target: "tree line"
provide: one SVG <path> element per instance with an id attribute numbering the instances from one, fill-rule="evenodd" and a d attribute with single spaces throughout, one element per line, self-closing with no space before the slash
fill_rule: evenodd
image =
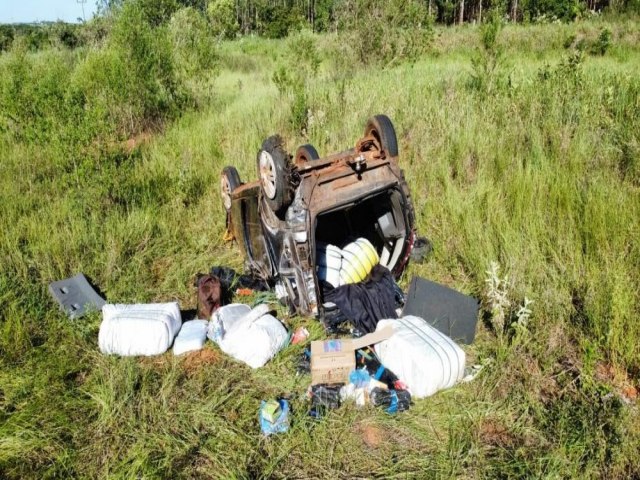
<path id="1" fill-rule="evenodd" d="M 97 0 L 98 12 L 94 19 L 81 26 L 59 22 L 36 25 L 0 25 L 0 51 L 8 50 L 16 37 L 23 37 L 32 51 L 53 44 L 59 44 L 71 48 L 84 44 L 86 40 L 100 34 L 108 25 L 104 18 L 113 17 L 127 3 L 134 1 L 146 10 L 156 24 L 166 23 L 180 8 L 189 7 L 201 13 L 208 21 L 213 34 L 219 38 L 234 38 L 238 36 L 254 34 L 271 38 L 281 38 L 302 28 L 308 28 L 316 33 L 347 31 L 357 26 L 359 30 L 366 29 L 367 21 L 379 25 L 381 20 L 387 23 L 390 28 L 418 27 L 433 23 L 446 25 L 470 23 L 482 23 L 488 18 L 488 12 L 497 13 L 506 21 L 517 22 L 554 21 L 571 21 L 594 12 L 640 12 L 640 0 Z"/>

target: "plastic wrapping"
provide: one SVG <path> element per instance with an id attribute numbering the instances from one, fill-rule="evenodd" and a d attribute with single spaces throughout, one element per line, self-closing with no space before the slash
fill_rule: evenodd
<path id="1" fill-rule="evenodd" d="M 268 313 L 270 308 L 266 305 L 260 305 L 252 309 L 246 305 L 238 304 L 232 304 L 219 308 L 213 315 L 207 331 L 207 336 L 220 346 L 222 351 L 254 368 L 262 367 L 280 350 L 288 343 L 288 333 L 280 321 Z"/>
<path id="2" fill-rule="evenodd" d="M 390 338 L 376 345 L 375 350 L 382 364 L 396 374 L 408 387 L 414 398 L 422 398 L 432 395 L 441 389 L 450 388 L 463 378 L 465 366 L 465 353 L 459 346 L 448 337 L 432 327 L 420 317 L 407 316 L 396 320 L 381 320 L 377 326 L 378 330 L 390 325 L 394 328 L 394 333 Z"/>
<path id="3" fill-rule="evenodd" d="M 409 409 L 411 401 L 411 396 L 408 390 L 391 390 L 379 388 L 373 388 L 370 393 L 369 396 L 371 403 L 375 406 L 381 406 L 385 407 L 386 412 L 392 414 L 398 412 L 404 411 Z"/>
<path id="4" fill-rule="evenodd" d="M 183 323 L 182 327 L 179 332 L 174 341 L 173 350 L 174 355 L 180 355 L 188 352 L 202 349 L 206 340 L 206 334 L 208 323 L 206 320 L 193 320 Z"/>
<path id="5" fill-rule="evenodd" d="M 171 345 L 182 324 L 180 311 L 177 302 L 172 303 L 152 304 L 134 304 L 130 305 L 116 304 L 107 304 L 102 307 L 103 320 L 100 327 L 99 336 L 99 347 L 102 353 L 126 356 L 135 356 L 139 355 L 150 356 L 164 353 Z"/>

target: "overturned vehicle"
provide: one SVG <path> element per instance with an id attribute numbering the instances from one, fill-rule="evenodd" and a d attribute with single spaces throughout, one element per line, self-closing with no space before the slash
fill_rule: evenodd
<path id="1" fill-rule="evenodd" d="M 265 140 L 257 156 L 258 181 L 242 183 L 236 169 L 231 166 L 224 168 L 221 178 L 221 192 L 227 215 L 227 226 L 243 252 L 247 265 L 251 272 L 275 286 L 277 296 L 293 310 L 303 315 L 314 315 L 323 318 L 330 305 L 324 301 L 323 285 L 329 276 L 331 251 L 327 246 L 336 246 L 338 251 L 349 244 L 355 263 L 378 262 L 398 278 L 406 266 L 416 241 L 415 218 L 409 190 L 398 161 L 398 142 L 392 122 L 386 115 L 377 115 L 368 120 L 362 138 L 358 140 L 354 148 L 321 158 L 312 145 L 302 145 L 293 156 L 287 153 L 279 136 L 273 136 Z"/>

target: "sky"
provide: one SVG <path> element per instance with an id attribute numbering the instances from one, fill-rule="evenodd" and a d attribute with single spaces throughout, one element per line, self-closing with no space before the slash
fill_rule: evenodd
<path id="1" fill-rule="evenodd" d="M 83 5 L 77 0 L 0 0 L 0 23 L 27 23 L 43 21 L 51 21 L 62 20 L 68 22 L 77 22 L 78 17 L 83 18 Z M 84 7 L 84 13 L 87 20 L 91 18 L 96 9 L 96 0 L 85 0 Z"/>

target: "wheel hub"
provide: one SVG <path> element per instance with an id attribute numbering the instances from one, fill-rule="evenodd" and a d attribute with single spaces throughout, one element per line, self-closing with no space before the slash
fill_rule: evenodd
<path id="1" fill-rule="evenodd" d="M 276 169 L 274 160 L 270 153 L 263 150 L 260 154 L 259 161 L 260 179 L 265 195 L 270 199 L 274 199 L 276 195 Z"/>

